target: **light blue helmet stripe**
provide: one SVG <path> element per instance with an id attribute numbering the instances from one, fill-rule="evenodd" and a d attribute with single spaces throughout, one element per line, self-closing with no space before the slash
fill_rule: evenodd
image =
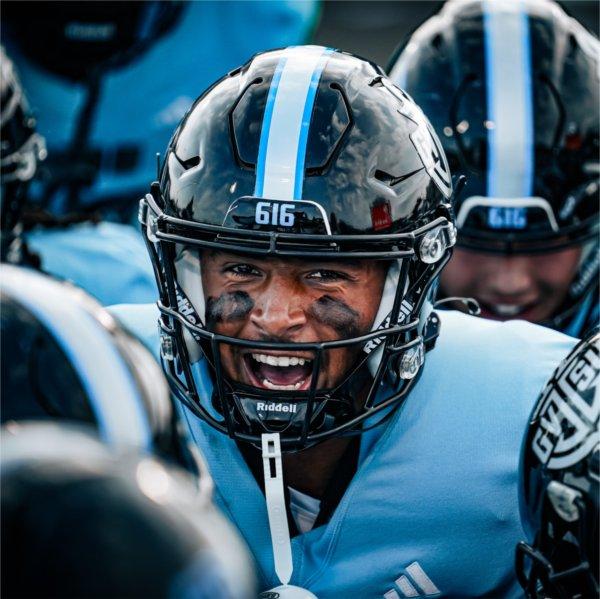
<path id="1" fill-rule="evenodd" d="M 483 2 L 484 12 L 484 34 L 488 127 L 488 150 L 487 195 L 495 198 L 530 197 L 532 193 L 533 177 L 533 124 L 531 66 L 531 54 L 528 17 L 523 9 L 522 0 L 492 0 Z"/>
<path id="2" fill-rule="evenodd" d="M 27 307 L 51 333 L 75 369 L 88 396 L 98 427 L 100 436 L 104 441 L 117 446 L 133 446 L 139 449 L 150 450 L 152 446 L 152 436 L 148 420 L 139 391 L 131 374 L 117 350 L 109 334 L 100 323 L 63 289 L 62 284 L 35 272 L 4 265 L 2 269 L 2 289 L 7 291 L 17 301 Z"/>
<path id="3" fill-rule="evenodd" d="M 296 164 L 296 173 L 294 191 L 294 199 L 302 199 L 302 194 L 304 177 L 305 163 L 307 143 L 311 117 L 315 99 L 322 71 L 329 55 L 333 51 L 327 48 L 323 53 L 318 63 L 313 72 L 308 92 L 306 98 L 302 119 Z"/>
<path id="4" fill-rule="evenodd" d="M 299 46 L 287 48 L 283 51 L 275 71 L 269 91 L 262 124 L 256 173 L 255 196 L 283 200 L 301 199 L 304 175 L 305 154 L 312 111 L 320 77 L 324 66 L 331 49 L 315 46 Z"/>

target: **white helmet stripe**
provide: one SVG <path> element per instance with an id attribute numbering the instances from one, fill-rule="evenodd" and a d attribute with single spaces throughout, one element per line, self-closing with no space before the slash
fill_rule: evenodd
<path id="1" fill-rule="evenodd" d="M 523 9 L 522 0 L 495 0 L 483 2 L 487 105 L 488 149 L 487 195 L 493 197 L 529 197 L 532 193 L 533 171 L 533 126 L 531 54 L 528 17 Z"/>
<path id="2" fill-rule="evenodd" d="M 255 196 L 283 200 L 301 199 L 304 174 L 304 162 L 311 115 L 321 73 L 328 57 L 333 50 L 317 46 L 298 46 L 283 50 L 271 83 L 262 124 L 256 173 Z"/>

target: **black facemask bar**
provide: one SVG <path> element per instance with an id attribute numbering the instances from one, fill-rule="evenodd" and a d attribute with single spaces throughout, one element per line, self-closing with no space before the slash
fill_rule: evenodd
<path id="1" fill-rule="evenodd" d="M 515 556 L 515 569 L 519 583 L 529 599 L 570 599 L 574 597 L 597 597 L 600 591 L 597 577 L 597 573 L 584 554 L 584 547 L 590 547 L 598 540 L 592 538 L 593 522 L 588 516 L 588 509 L 585 502 L 579 497 L 575 501 L 579 515 L 576 528 L 572 533 L 578 544 L 569 542 L 569 551 L 575 553 L 570 558 L 570 562 L 577 565 L 557 569 L 552 563 L 560 557 L 555 550 L 562 538 L 551 538 L 548 532 L 548 525 L 542 526 L 532 545 L 521 541 L 517 544 Z M 551 562 L 545 555 L 554 552 Z M 556 528 L 560 523 L 554 522 Z"/>
<path id="2" fill-rule="evenodd" d="M 386 417 L 386 409 L 400 404 L 415 384 L 421 369 L 417 367 L 414 378 L 406 379 L 395 378 L 392 395 L 374 405 L 375 397 L 387 371 L 397 369 L 398 360 L 419 346 L 424 353 L 423 325 L 418 320 L 432 286 L 450 256 L 453 243 L 453 225 L 445 215 L 412 232 L 388 235 L 308 235 L 231 229 L 187 221 L 166 215 L 149 193 L 140 205 L 140 223 L 152 260 L 160 291 L 159 308 L 161 312 L 159 326 L 163 343 L 169 347 L 163 354 L 163 366 L 173 392 L 192 412 L 218 430 L 237 440 L 260 444 L 260 434 L 244 430 L 243 415 L 237 407 L 235 394 L 262 400 L 270 395 L 227 379 L 224 375 L 219 348 L 222 343 L 254 350 L 280 350 L 309 351 L 314 357 L 310 390 L 303 392 L 275 392 L 272 397 L 306 400 L 303 427 L 292 436 L 282 436 L 282 445 L 287 451 L 303 448 L 341 434 L 359 433 L 361 424 L 367 419 L 384 412 L 382 422 Z M 301 343 L 286 343 L 244 340 L 220 335 L 192 323 L 178 309 L 175 266 L 175 244 L 212 248 L 245 254 L 311 258 L 373 258 L 384 260 L 404 258 L 388 325 L 359 337 L 325 342 Z M 346 415 L 346 419 L 312 431 L 313 417 L 321 412 L 325 404 L 337 400 L 335 394 L 348 386 L 354 374 L 368 360 L 367 354 L 333 390 L 316 389 L 317 377 L 323 353 L 332 349 L 363 345 L 377 339 L 382 355 L 361 412 L 357 416 Z M 200 401 L 192 372 L 184 331 L 201 341 L 205 356 L 213 371 L 214 392 L 212 401 L 223 420 L 216 419 Z M 448 243 L 434 264 L 420 263 L 416 258 L 425 235 L 437 227 L 447 227 Z M 406 324 L 398 324 L 402 300 L 410 296 L 414 306 Z M 421 267 L 409 290 L 404 289 L 410 264 Z M 436 327 L 428 344 L 438 336 Z"/>
<path id="3" fill-rule="evenodd" d="M 584 560 L 574 567 L 556 572 L 551 564 L 539 550 L 524 542 L 520 542 L 516 547 L 515 566 L 518 580 L 525 592 L 527 597 L 531 599 L 570 599 L 575 596 L 581 597 L 592 596 L 597 596 L 600 590 L 594 579 L 592 568 L 588 562 Z M 529 560 L 530 566 L 526 567 Z M 571 588 L 572 592 L 566 590 Z"/>

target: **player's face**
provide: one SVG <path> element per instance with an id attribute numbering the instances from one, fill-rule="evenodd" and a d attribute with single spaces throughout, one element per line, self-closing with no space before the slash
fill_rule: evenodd
<path id="1" fill-rule="evenodd" d="M 466 296 L 473 297 L 479 301 L 482 311 L 482 316 L 497 320 L 522 319 L 534 322 L 541 322 L 551 317 L 565 299 L 570 284 L 577 270 L 581 254 L 581 248 L 570 248 L 556 252 L 537 255 L 507 256 L 479 253 L 457 248 L 441 276 L 441 285 L 444 293 L 449 296 Z"/>
<path id="2" fill-rule="evenodd" d="M 217 333 L 242 339 L 279 342 L 306 342 L 329 341 L 358 336 L 371 330 L 379 305 L 386 274 L 385 265 L 372 261 L 317 261 L 252 258 L 223 252 L 204 252 L 202 259 L 202 279 L 206 302 L 206 319 L 208 328 Z M 313 353 L 298 351 L 255 350 L 221 344 L 221 360 L 226 374 L 232 379 L 252 386 L 274 390 L 306 390 L 310 387 Z M 340 382 L 359 354 L 361 348 L 353 346 L 324 352 L 317 384 L 319 388 L 329 388 Z"/>

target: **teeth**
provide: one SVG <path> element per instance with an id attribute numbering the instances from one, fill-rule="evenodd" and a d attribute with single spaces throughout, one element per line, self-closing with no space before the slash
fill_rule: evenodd
<path id="1" fill-rule="evenodd" d="M 274 390 L 285 391 L 291 391 L 299 389 L 301 385 L 305 382 L 304 380 L 298 382 L 293 385 L 277 385 L 272 383 L 267 379 L 263 379 L 262 383 L 266 388 Z"/>
<path id="2" fill-rule="evenodd" d="M 293 356 L 277 356 L 255 353 L 251 354 L 255 361 L 273 366 L 286 367 L 299 365 L 302 366 L 310 360 Z"/>
<path id="3" fill-rule="evenodd" d="M 493 307 L 494 311 L 499 315 L 509 317 L 514 316 L 518 314 L 523 310 L 523 306 L 519 305 L 509 304 L 495 304 Z"/>

